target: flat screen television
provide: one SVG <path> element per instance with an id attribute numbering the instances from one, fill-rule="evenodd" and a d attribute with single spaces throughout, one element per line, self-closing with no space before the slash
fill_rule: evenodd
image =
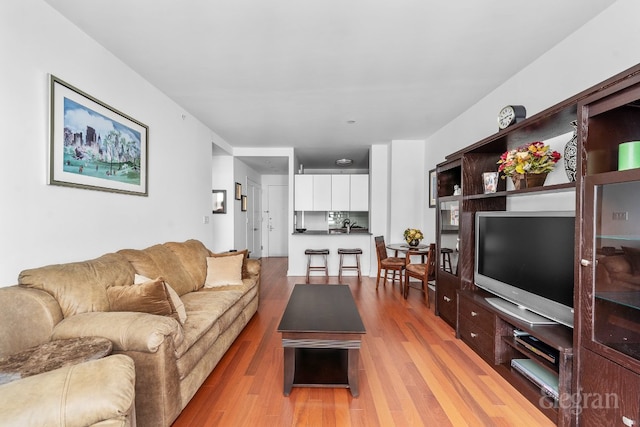
<path id="1" fill-rule="evenodd" d="M 477 286 L 497 296 L 497 298 L 487 298 L 487 301 L 497 308 L 532 325 L 560 323 L 573 328 L 574 254 L 575 216 L 574 211 L 549 211 L 539 212 L 493 211 L 476 213 L 475 226 L 476 230 L 474 280 Z"/>

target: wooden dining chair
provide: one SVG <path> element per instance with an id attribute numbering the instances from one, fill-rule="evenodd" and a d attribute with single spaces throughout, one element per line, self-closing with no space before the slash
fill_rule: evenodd
<path id="1" fill-rule="evenodd" d="M 383 236 L 377 236 L 374 238 L 375 242 L 378 261 L 378 268 L 376 284 L 376 289 L 378 289 L 379 282 L 382 270 L 384 270 L 384 281 L 387 282 L 389 272 L 393 272 L 391 283 L 392 287 L 395 281 L 396 273 L 398 273 L 400 289 L 403 292 L 403 271 L 405 267 L 405 258 L 395 257 L 388 257 L 386 245 Z"/>
<path id="2" fill-rule="evenodd" d="M 424 260 L 424 251 L 415 251 L 411 250 L 406 253 L 405 266 L 405 275 L 404 298 L 407 298 L 410 285 L 410 278 L 412 277 L 418 279 L 421 283 L 421 288 L 417 288 L 424 292 L 428 307 L 430 306 L 428 282 L 435 280 L 436 252 L 435 243 L 430 243 L 426 257 L 426 263 Z M 417 255 L 422 255 L 422 263 L 411 263 L 411 256 L 415 256 Z"/>

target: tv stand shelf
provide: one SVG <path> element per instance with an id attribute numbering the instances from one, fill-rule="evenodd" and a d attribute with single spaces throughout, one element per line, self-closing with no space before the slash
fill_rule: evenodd
<path id="1" fill-rule="evenodd" d="M 571 406 L 566 404 L 572 400 L 566 398 L 572 396 L 573 346 L 573 330 L 563 325 L 533 325 L 511 316 L 497 309 L 487 302 L 485 298 L 494 296 L 482 290 L 458 290 L 458 324 L 457 335 L 493 367 L 499 373 L 544 413 L 548 417 L 560 426 L 570 426 L 574 420 Z M 560 403 L 544 395 L 540 387 L 529 380 L 511 366 L 511 359 L 530 359 L 545 370 L 558 376 L 558 387 L 560 395 Z M 558 352 L 557 363 L 552 363 L 516 341 L 513 334 L 516 329 L 529 334 Z"/>

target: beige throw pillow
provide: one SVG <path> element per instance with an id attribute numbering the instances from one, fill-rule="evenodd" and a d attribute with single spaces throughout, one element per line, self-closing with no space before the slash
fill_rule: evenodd
<path id="1" fill-rule="evenodd" d="M 186 310 L 184 304 L 175 290 L 165 281 L 163 281 L 166 291 L 169 295 L 170 301 L 176 313 L 181 324 L 185 323 L 187 319 L 187 315 Z M 153 280 L 144 276 L 135 273 L 134 284 L 138 285 Z"/>
<path id="2" fill-rule="evenodd" d="M 232 256 L 243 255 L 242 270 L 242 278 L 248 278 L 249 276 L 247 268 L 246 261 L 248 258 L 248 249 L 241 250 L 232 252 L 212 253 L 211 256 L 215 258 L 220 257 L 227 257 Z"/>
<path id="3" fill-rule="evenodd" d="M 163 281 L 159 279 L 146 282 L 142 284 L 134 286 L 112 286 L 107 289 L 107 295 L 109 302 L 111 311 L 143 312 L 157 315 L 168 316 L 172 316 L 175 312 L 169 300 Z"/>
<path id="4" fill-rule="evenodd" d="M 218 257 L 207 257 L 207 276 L 205 282 L 205 288 L 209 288 L 233 285 L 242 285 L 242 269 L 244 257 L 244 254 L 237 254 L 237 255 Z"/>

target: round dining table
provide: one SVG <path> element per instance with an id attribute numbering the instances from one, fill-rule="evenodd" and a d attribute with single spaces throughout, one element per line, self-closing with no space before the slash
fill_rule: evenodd
<path id="1" fill-rule="evenodd" d="M 413 255 L 422 256 L 422 262 L 424 263 L 425 256 L 428 255 L 429 249 L 429 245 L 423 244 L 422 243 L 415 246 L 411 246 L 404 242 L 402 243 L 395 243 L 387 244 L 386 248 L 394 251 L 394 257 L 398 257 L 399 252 L 405 253 L 411 251 Z"/>

